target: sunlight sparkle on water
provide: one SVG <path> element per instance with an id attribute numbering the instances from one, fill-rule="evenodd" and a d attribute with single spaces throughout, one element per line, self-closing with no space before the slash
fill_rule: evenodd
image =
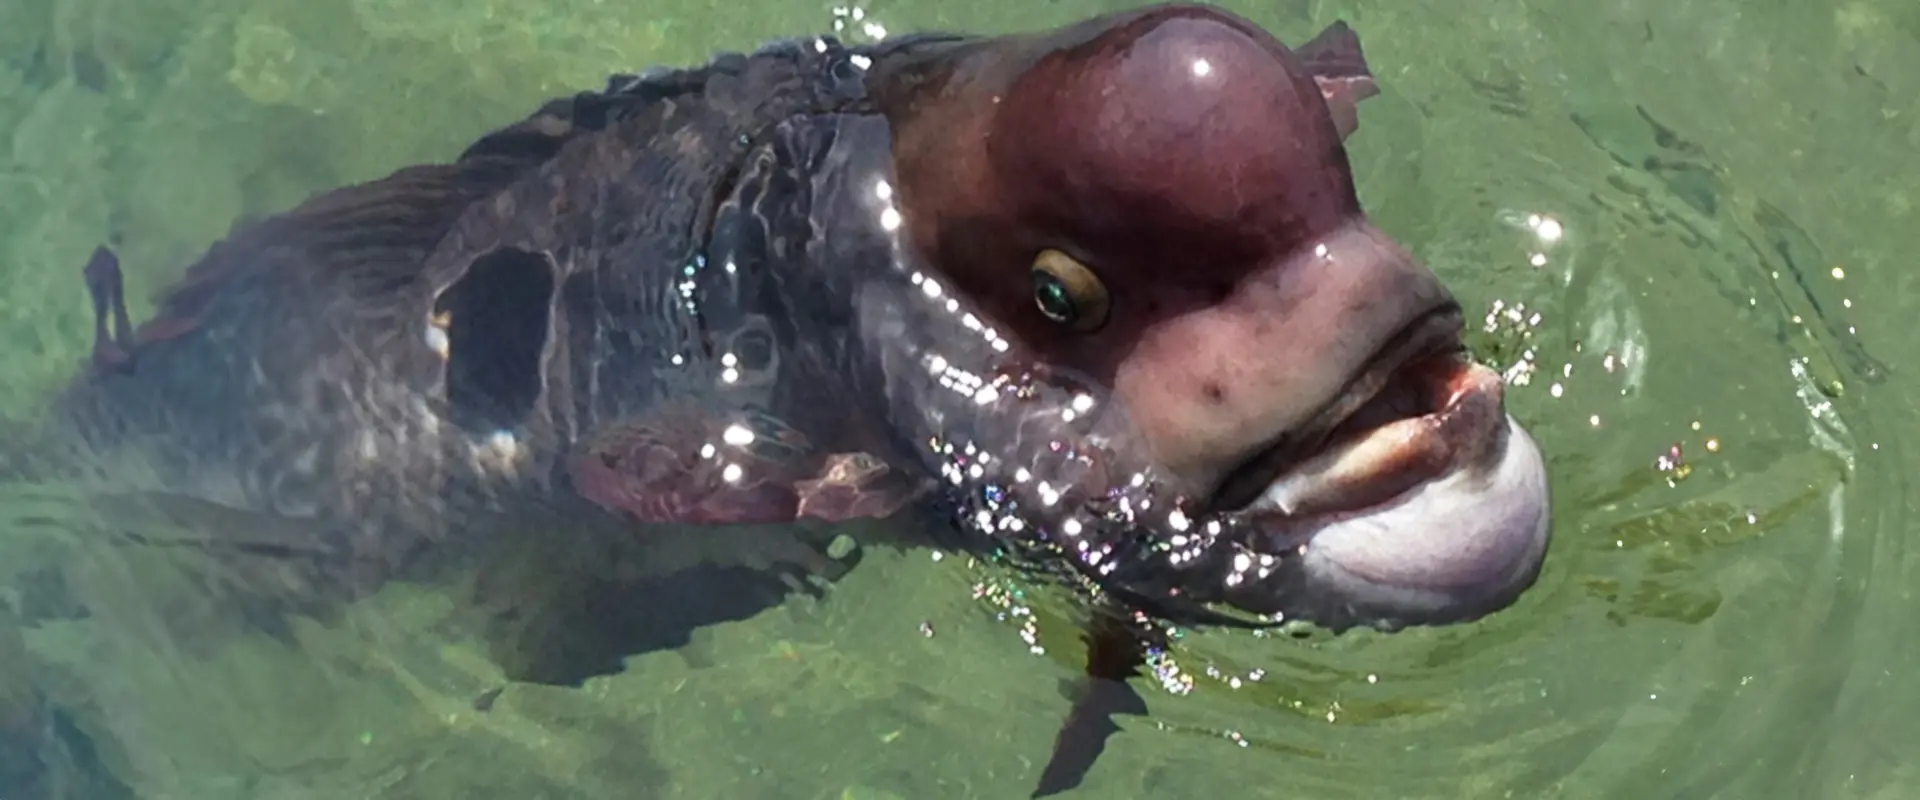
<path id="1" fill-rule="evenodd" d="M 1564 234 L 1564 228 L 1560 222 L 1550 217 L 1536 213 L 1528 215 L 1527 226 L 1532 229 L 1542 242 L 1550 244 L 1560 241 Z"/>
<path id="2" fill-rule="evenodd" d="M 837 34 L 843 34 L 851 31 L 870 42 L 878 42 L 883 40 L 889 35 L 886 27 L 868 16 L 867 8 L 841 6 L 833 8 L 831 12 L 834 19 L 832 25 L 833 31 Z"/>

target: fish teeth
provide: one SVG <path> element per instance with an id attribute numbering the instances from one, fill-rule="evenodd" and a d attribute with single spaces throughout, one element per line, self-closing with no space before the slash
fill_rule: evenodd
<path id="1" fill-rule="evenodd" d="M 444 310 L 432 314 L 429 319 L 429 326 L 425 332 L 425 340 L 430 348 L 444 360 L 450 358 L 450 340 L 447 330 L 451 322 L 451 312 Z"/>

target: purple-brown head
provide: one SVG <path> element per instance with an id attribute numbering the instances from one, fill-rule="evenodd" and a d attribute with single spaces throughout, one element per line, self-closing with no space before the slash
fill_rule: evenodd
<path id="1" fill-rule="evenodd" d="M 1173 5 L 1101 17 L 1047 35 L 996 39 L 878 89 L 890 117 L 905 238 L 925 264 L 1010 342 L 1008 358 L 1065 372 L 1105 391 L 1098 415 L 1124 419 L 1129 456 L 1180 513 L 1147 526 L 1229 519 L 1239 575 L 1223 577 L 1214 598 L 1253 611 L 1282 612 L 1328 621 L 1440 621 L 1475 616 L 1507 604 L 1531 582 L 1546 551 L 1548 498 L 1542 462 L 1532 442 L 1504 413 L 1500 379 L 1462 354 L 1460 308 L 1438 278 L 1372 224 L 1359 207 L 1336 113 L 1355 102 L 1353 75 L 1317 80 L 1310 63 L 1252 24 L 1215 8 Z M 1111 483 L 1126 472 L 1109 463 L 1092 473 Z"/>

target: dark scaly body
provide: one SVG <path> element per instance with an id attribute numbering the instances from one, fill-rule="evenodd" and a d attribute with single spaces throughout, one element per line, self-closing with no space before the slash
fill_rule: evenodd
<path id="1" fill-rule="evenodd" d="M 773 45 L 750 57 L 724 55 L 702 69 L 612 79 L 607 90 L 549 103 L 529 119 L 484 137 L 450 164 L 406 168 L 382 180 L 323 193 L 284 214 L 244 225 L 212 248 L 162 300 L 156 316 L 67 390 L 57 405 L 60 425 L 77 433 L 87 459 L 120 479 L 138 473 L 146 491 L 317 522 L 337 540 L 285 542 L 287 548 L 351 566 L 352 581 L 376 581 L 426 539 L 513 503 L 551 505 L 563 513 L 590 513 L 568 489 L 566 454 L 598 431 L 660 411 L 663 405 L 757 409 L 789 424 L 841 399 L 814 393 L 835 366 L 830 359 L 784 358 L 773 376 L 744 363 L 740 380 L 722 381 L 722 336 L 739 335 L 742 313 L 759 317 L 760 352 L 793 351 L 791 326 L 776 330 L 759 308 L 689 302 L 682 294 L 686 270 L 704 259 L 712 226 L 750 148 L 779 120 L 853 105 L 862 95 L 844 49 L 817 52 L 809 41 Z M 430 345 L 431 308 L 446 314 L 453 366 Z M 731 313 L 723 329 L 707 323 L 702 314 Z"/>
<path id="2" fill-rule="evenodd" d="M 700 524 L 699 541 L 741 524 L 884 517 L 906 507 L 942 513 L 963 546 L 1016 551 L 1098 585 L 1086 674 L 1041 791 L 1074 785 L 1113 728 L 1106 716 L 1143 706 L 1125 684 L 1156 632 L 1142 617 L 1229 622 L 1211 606 L 1347 625 L 1460 621 L 1503 607 L 1532 581 L 1546 542 L 1544 471 L 1530 439 L 1504 414 L 1497 377 L 1460 352 L 1460 309 L 1440 281 L 1363 217 L 1341 143 L 1373 85 L 1353 32 L 1337 23 L 1296 53 L 1245 21 L 1208 7 L 1170 5 L 1108 15 L 1049 32 L 1001 37 L 916 36 L 850 52 L 831 40 L 783 43 L 694 70 L 620 79 L 483 139 L 457 161 L 322 195 L 290 213 L 241 229 L 193 269 L 150 324 L 123 338 L 111 261 L 88 268 L 102 321 L 96 368 L 65 396 L 57 414 L 90 460 L 160 499 L 308 522 L 275 542 L 229 532 L 204 542 L 316 563 L 310 586 L 374 586 L 435 541 L 468 539 L 500 519 L 522 533 L 586 519 L 624 524 L 642 542 L 665 536 L 657 523 Z M 706 551 L 754 565 L 789 557 L 778 532 Z"/>

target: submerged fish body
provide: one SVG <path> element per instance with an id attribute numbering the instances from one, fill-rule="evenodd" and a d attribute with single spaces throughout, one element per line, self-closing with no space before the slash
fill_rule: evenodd
<path id="1" fill-rule="evenodd" d="M 100 320 L 95 363 L 55 405 L 55 424 L 102 465 L 145 463 L 146 492 L 198 505 L 305 521 L 308 539 L 259 546 L 354 563 L 353 575 L 382 574 L 480 518 L 539 510 L 618 521 L 634 530 L 886 517 L 905 510 L 944 513 L 962 541 L 1069 569 L 1104 587 L 1088 674 L 1121 682 L 1139 663 L 1131 612 L 1202 621 L 1304 619 L 1335 627 L 1455 622 L 1502 609 L 1530 585 L 1546 552 L 1548 491 L 1538 449 L 1503 409 L 1501 380 L 1463 354 L 1460 307 L 1435 276 L 1368 221 L 1359 206 L 1342 141 L 1358 125 L 1355 104 L 1377 92 L 1353 31 L 1339 23 L 1296 51 L 1242 19 L 1209 6 L 1165 5 L 1102 16 L 1050 32 L 997 37 L 926 34 L 852 48 L 828 38 L 780 42 L 695 69 L 619 77 L 482 138 L 457 159 L 322 194 L 286 213 L 240 227 L 193 266 L 144 326 L 125 323 L 112 254 L 102 250 L 86 271 Z M 1097 750 L 1112 692 L 1083 691 L 1043 790 L 1071 785 Z"/>

